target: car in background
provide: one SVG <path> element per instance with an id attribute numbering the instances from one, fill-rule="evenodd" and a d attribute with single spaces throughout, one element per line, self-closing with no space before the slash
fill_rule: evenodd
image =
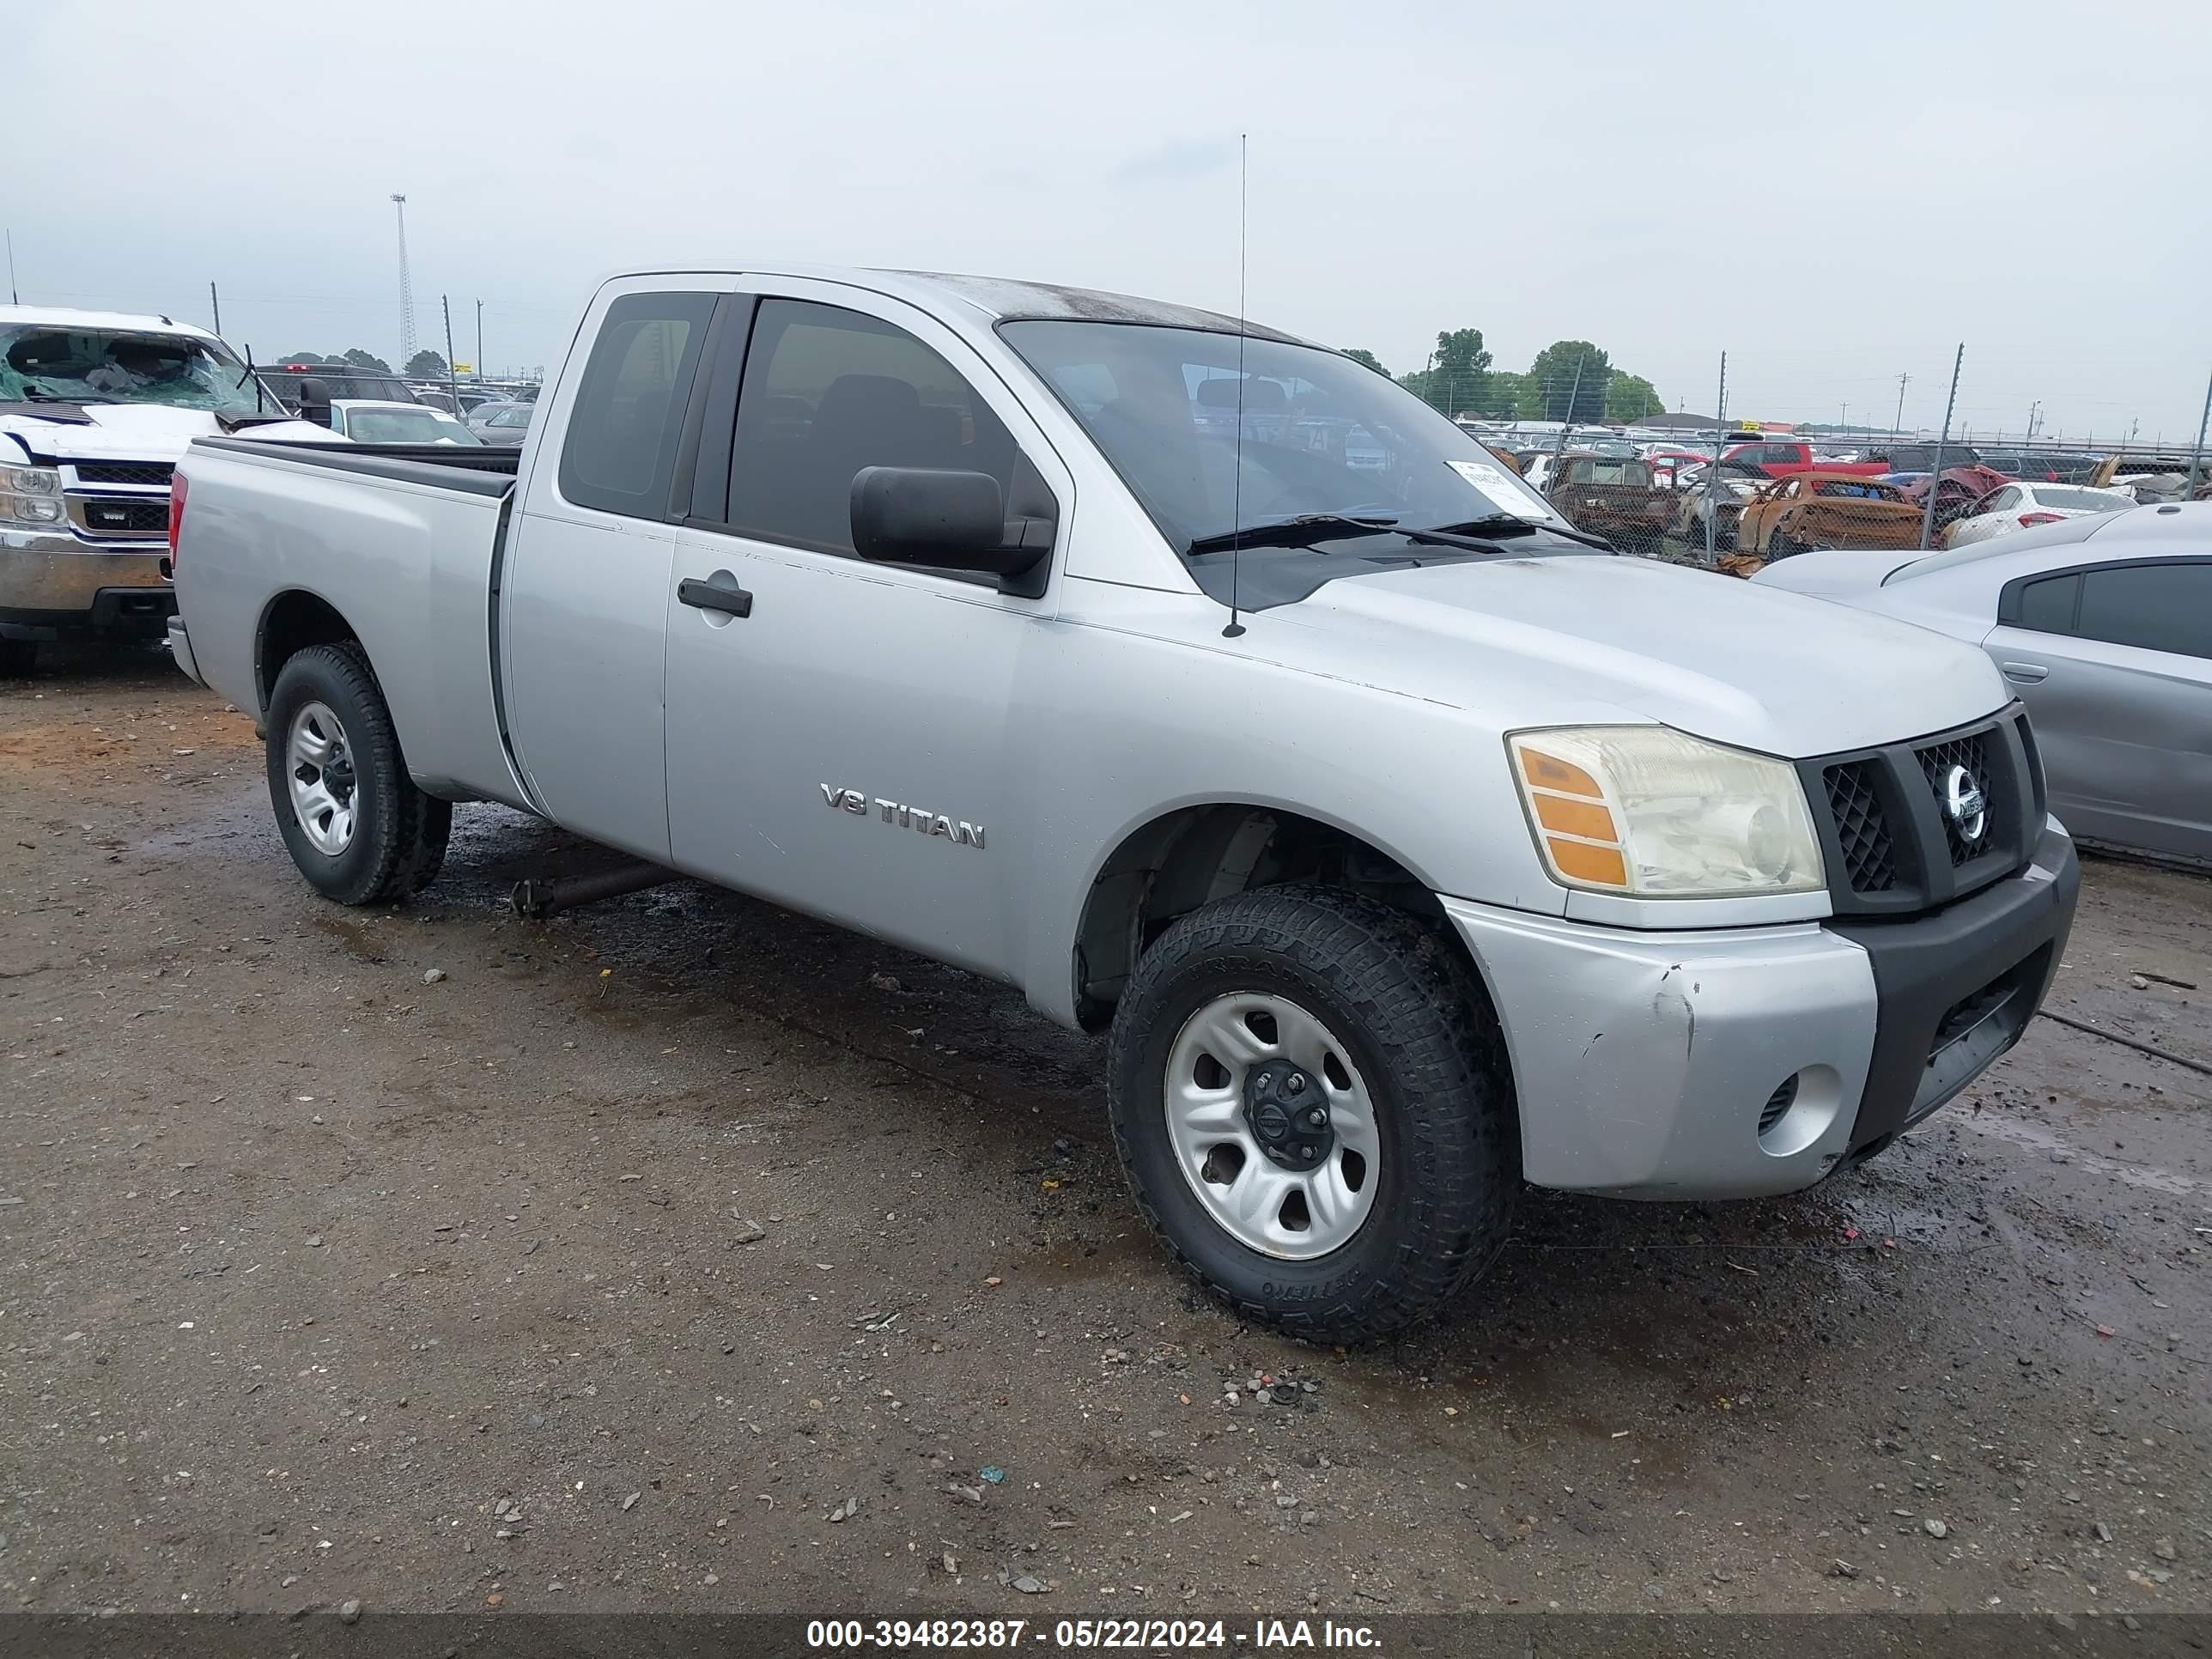
<path id="1" fill-rule="evenodd" d="M 1662 445 L 1648 445 L 1641 451 L 1642 458 L 1651 465 L 1656 483 L 1662 488 L 1673 489 L 1677 487 L 1680 474 L 1687 468 L 1708 463 L 1713 459 L 1710 451 L 1701 453 Z"/>
<path id="2" fill-rule="evenodd" d="M 1867 477 L 1841 471 L 1806 471 L 1790 474 L 1765 487 L 1745 504 L 1737 523 L 1737 550 L 1758 553 L 1773 560 L 1818 549 L 1850 548 L 1881 550 L 1917 546 L 1923 514 L 1894 487 Z"/>
<path id="3" fill-rule="evenodd" d="M 1828 462 L 1817 456 L 1812 444 L 1801 441 L 1761 439 L 1730 445 L 1723 449 L 1723 459 L 1759 465 L 1772 477 L 1778 478 L 1817 470 L 1830 473 L 1851 473 L 1872 477 L 1891 469 L 1880 462 Z"/>
<path id="4" fill-rule="evenodd" d="M 517 403 L 496 403 L 480 405 L 465 417 L 468 428 L 482 442 L 496 447 L 519 447 L 527 433 L 536 411 L 534 404 Z"/>
<path id="5" fill-rule="evenodd" d="M 1866 451 L 1870 463 L 1881 463 L 1877 471 L 1927 473 L 1936 470 L 1939 455 L 1943 470 L 1979 465 L 1982 459 L 1978 451 L 1963 442 L 1947 441 L 1941 443 L 1919 442 L 1869 445 Z"/>
<path id="6" fill-rule="evenodd" d="M 258 374 L 290 414 L 301 415 L 307 405 L 306 418 L 319 419 L 321 404 L 344 399 L 418 404 L 421 400 L 416 392 L 398 375 L 364 370 L 342 362 L 294 362 L 258 368 Z"/>
<path id="7" fill-rule="evenodd" d="M 1950 525 L 1942 541 L 1945 547 L 1957 547 L 2006 535 L 2072 517 L 2125 510 L 2137 504 L 2130 495 L 2118 490 L 2093 489 L 2082 486 L 2022 481 L 2002 486 L 1980 499 Z"/>
<path id="8" fill-rule="evenodd" d="M 2087 483 L 2102 458 L 2087 454 L 2027 450 L 1985 450 L 1979 452 L 1979 463 L 1992 470 L 2024 481 L 2063 483 Z"/>
<path id="9" fill-rule="evenodd" d="M 2144 507 L 2069 518 L 1998 538 L 1896 562 L 1848 553 L 1812 554 L 1765 568 L 1753 580 L 1923 625 L 1981 646 L 2029 711 L 2033 739 L 2047 777 L 2050 809 L 2080 840 L 2156 856 L 2212 865 L 2212 502 Z M 1977 797 L 1988 775 L 1970 746 L 1960 760 Z"/>
<path id="10" fill-rule="evenodd" d="M 1740 519 L 1745 506 L 1773 480 L 1755 464 L 1723 460 L 1717 468 L 1709 461 L 1679 468 L 1676 473 L 1677 507 L 1674 536 L 1700 550 L 1705 546 L 1709 532 L 1715 551 L 1732 551 L 1735 548 Z"/>
<path id="11" fill-rule="evenodd" d="M 1923 510 L 1931 489 L 1936 498 L 1930 528 L 1939 533 L 1972 510 L 1976 503 L 2012 481 L 2001 472 L 1976 463 L 1945 468 L 1940 475 L 1919 474 L 1906 482 L 1897 483 L 1905 499 Z"/>
<path id="12" fill-rule="evenodd" d="M 29 673 L 40 643 L 68 637 L 159 638 L 175 607 L 167 556 L 168 507 L 173 466 L 196 437 L 214 436 L 276 406 L 274 393 L 213 333 L 164 317 L 0 305 L 0 675 Z"/>
<path id="13" fill-rule="evenodd" d="M 441 410 L 424 405 L 386 401 L 341 399 L 331 403 L 331 430 L 356 442 L 380 444 L 437 444 L 479 447 L 485 441 L 460 420 Z"/>
<path id="14" fill-rule="evenodd" d="M 1638 457 L 1619 458 L 1595 451 L 1581 451 L 1560 455 L 1553 470 L 1556 480 L 1548 493 L 1553 507 L 1577 528 L 1602 538 L 1624 553 L 1654 550 L 1672 524 L 1675 504 L 1672 489 L 1656 484 L 1652 465 Z"/>

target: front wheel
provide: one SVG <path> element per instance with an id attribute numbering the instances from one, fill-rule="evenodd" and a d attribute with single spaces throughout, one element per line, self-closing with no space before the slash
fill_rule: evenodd
<path id="1" fill-rule="evenodd" d="M 1146 1218 L 1200 1285 L 1236 1310 L 1312 1340 L 1346 1343 L 1375 1337 L 1431 1315 L 1492 1262 L 1508 1237 L 1519 1181 L 1515 1108 L 1499 1032 L 1481 989 L 1449 947 L 1411 917 L 1372 900 L 1323 887 L 1279 887 L 1233 895 L 1178 920 L 1145 955 L 1115 1012 L 1109 1067 L 1110 1110 L 1117 1146 Z"/>
<path id="2" fill-rule="evenodd" d="M 451 803 L 424 795 L 410 779 L 388 708 L 361 648 L 350 643 L 311 647 L 289 658 L 276 678 L 266 716 L 266 765 L 271 803 L 283 836 L 296 866 L 316 889 L 337 902 L 357 906 L 401 900 L 427 887 L 442 863 L 450 830 Z"/>

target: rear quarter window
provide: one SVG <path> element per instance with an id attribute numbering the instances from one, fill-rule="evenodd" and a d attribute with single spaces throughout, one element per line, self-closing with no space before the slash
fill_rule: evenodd
<path id="1" fill-rule="evenodd" d="M 663 519 L 669 510 L 676 453 L 687 402 L 715 296 L 703 292 L 626 295 L 611 303 L 592 348 L 570 413 L 560 456 L 560 493 L 573 504 L 633 517 Z"/>

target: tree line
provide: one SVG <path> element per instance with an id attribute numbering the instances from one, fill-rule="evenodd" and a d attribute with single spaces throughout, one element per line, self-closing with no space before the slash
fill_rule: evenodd
<path id="1" fill-rule="evenodd" d="M 311 351 L 287 354 L 276 361 L 286 363 L 316 363 L 349 367 L 367 372 L 390 374 L 390 365 L 382 358 L 358 347 L 335 354 Z M 441 353 L 424 348 L 408 359 L 403 372 L 407 377 L 417 379 L 445 379 L 448 374 L 447 364 Z"/>
<path id="2" fill-rule="evenodd" d="M 1343 355 L 1395 381 L 1447 416 L 1587 422 L 1627 422 L 1664 412 L 1666 405 L 1649 380 L 1613 366 L 1606 351 L 1586 340 L 1559 340 L 1541 349 L 1524 373 L 1496 368 L 1480 328 L 1464 328 L 1438 332 L 1437 349 L 1425 368 L 1394 376 L 1370 350 L 1348 348 Z"/>

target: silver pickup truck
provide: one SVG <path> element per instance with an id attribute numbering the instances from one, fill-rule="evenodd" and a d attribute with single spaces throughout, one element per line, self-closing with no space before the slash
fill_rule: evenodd
<path id="1" fill-rule="evenodd" d="M 1015 282 L 879 271 L 678 268 L 619 276 L 599 287 L 522 450 L 398 453 L 203 439 L 179 469 L 176 659 L 260 720 L 275 817 L 301 872 L 341 903 L 404 900 L 437 873 L 454 801 L 502 801 L 625 852 L 1012 982 L 1054 1020 L 1112 1032 L 1108 1097 L 1115 1139 L 1146 1218 L 1200 1281 L 1238 1309 L 1333 1341 L 1386 1331 L 1448 1300 L 1497 1257 L 1522 1183 L 1649 1199 L 1746 1196 L 1801 1189 L 1881 1150 L 2017 1041 L 2057 969 L 2079 889 L 2072 843 L 2048 813 L 2032 732 L 1985 656 L 1931 632 L 1593 545 L 1443 416 L 1357 362 L 1272 330 L 1176 305 Z"/>

